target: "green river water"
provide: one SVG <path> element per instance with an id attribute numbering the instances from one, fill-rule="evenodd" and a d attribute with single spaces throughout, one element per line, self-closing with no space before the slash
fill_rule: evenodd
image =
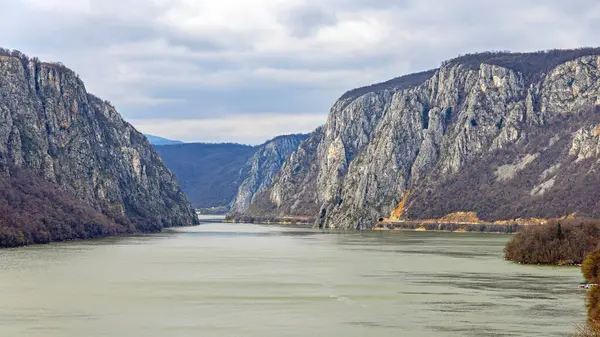
<path id="1" fill-rule="evenodd" d="M 89 337 L 297 336 L 565 336 L 585 320 L 584 294 L 576 287 L 581 278 L 579 269 L 517 265 L 502 260 L 502 250 L 510 236 L 490 234 L 420 232 L 325 232 L 308 229 L 236 224 L 205 224 L 197 227 L 167 230 L 161 234 L 46 245 L 0 251 L 0 337 Z"/>

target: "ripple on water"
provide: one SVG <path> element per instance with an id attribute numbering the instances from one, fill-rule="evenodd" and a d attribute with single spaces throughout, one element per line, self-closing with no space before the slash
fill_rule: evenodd
<path id="1" fill-rule="evenodd" d="M 398 233 L 336 232 L 270 226 L 214 224 L 165 231 L 161 234 L 52 245 L 0 251 L 0 335 L 14 337 L 79 336 L 96 337 L 194 337 L 200 335 L 219 337 L 241 336 L 248 337 L 278 336 L 293 337 L 316 336 L 380 337 L 541 336 L 563 336 L 574 330 L 573 325 L 585 319 L 584 296 L 576 287 L 581 275 L 577 269 L 531 267 L 512 264 L 502 260 L 502 250 L 509 237 L 501 235 L 405 232 Z"/>

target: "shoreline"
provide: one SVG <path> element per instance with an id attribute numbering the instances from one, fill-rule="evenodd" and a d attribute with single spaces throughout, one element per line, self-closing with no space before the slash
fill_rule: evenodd
<path id="1" fill-rule="evenodd" d="M 248 216 L 242 217 L 235 217 L 227 217 L 223 219 L 223 223 L 246 223 L 251 224 L 274 225 L 279 225 L 286 226 L 284 225 L 305 226 L 312 227 L 314 223 L 314 219 L 310 217 L 252 217 Z"/>
<path id="2" fill-rule="evenodd" d="M 116 238 L 124 238 L 157 234 L 161 234 L 170 229 L 185 228 L 194 227 L 203 224 L 200 222 L 196 224 L 183 225 L 179 226 L 171 226 L 162 228 L 158 231 L 137 231 L 124 233 L 120 233 L 112 235 L 104 235 L 96 237 L 80 238 L 71 238 L 64 240 L 52 240 L 47 242 L 39 243 L 34 243 L 15 246 L 4 246 L 0 245 L 0 251 L 3 250 L 17 249 L 31 247 L 48 245 L 60 243 L 74 243 L 84 241 L 92 241 L 109 239 Z"/>
<path id="3" fill-rule="evenodd" d="M 506 224 L 490 223 L 451 222 L 447 221 L 416 220 L 395 221 L 388 220 L 375 223 L 371 228 L 363 230 L 382 231 L 432 231 L 443 232 L 466 233 L 486 233 L 509 234 L 517 233 L 522 230 L 523 226 L 527 225 L 515 223 Z M 313 227 L 314 223 L 309 217 L 243 217 L 239 218 L 233 217 L 224 219 L 222 223 L 241 223 L 269 225 Z"/>
<path id="4" fill-rule="evenodd" d="M 421 231 L 439 231 L 444 232 L 467 233 L 477 232 L 484 233 L 511 234 L 517 233 L 526 225 L 521 225 L 516 223 L 512 224 L 476 223 L 456 222 L 427 222 L 416 220 L 408 220 L 404 221 L 386 221 L 378 222 L 371 230 L 387 231 L 385 230 L 398 231 L 404 230 Z"/>

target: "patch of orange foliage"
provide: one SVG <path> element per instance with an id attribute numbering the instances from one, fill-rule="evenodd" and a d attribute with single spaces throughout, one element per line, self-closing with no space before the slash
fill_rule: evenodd
<path id="1" fill-rule="evenodd" d="M 442 218 L 438 220 L 442 222 L 465 223 L 482 223 L 482 221 L 478 218 L 477 213 L 473 212 L 454 212 L 456 213 L 449 214 Z"/>
<path id="2" fill-rule="evenodd" d="M 403 194 L 403 197 L 401 201 L 396 208 L 392 213 L 390 217 L 391 220 L 398 220 L 402 218 L 405 215 L 406 211 L 406 206 L 408 198 L 410 194 L 410 190 L 406 190 Z"/>
<path id="3" fill-rule="evenodd" d="M 594 133 L 595 136 L 600 136 L 600 125 L 599 125 L 595 128 Z"/>

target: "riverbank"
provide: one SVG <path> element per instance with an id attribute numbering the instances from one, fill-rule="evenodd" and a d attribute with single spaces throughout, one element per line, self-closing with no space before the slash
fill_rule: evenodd
<path id="1" fill-rule="evenodd" d="M 600 224 L 597 220 L 572 218 L 568 219 L 550 219 L 546 225 L 530 226 L 524 226 L 520 232 L 508 243 L 505 249 L 505 258 L 512 261 L 527 264 L 573 265 L 582 264 L 585 256 L 596 249 L 600 240 Z"/>
<path id="2" fill-rule="evenodd" d="M 508 234 L 516 233 L 529 224 L 512 222 L 500 223 L 472 222 L 448 221 L 443 221 L 446 219 L 430 220 L 389 220 L 385 219 L 374 224 L 371 230 L 403 230 L 426 231 L 465 232 L 499 233 Z M 287 225 L 310 226 L 314 226 L 314 218 L 297 216 L 279 217 L 267 216 L 263 217 L 257 216 L 251 216 L 229 215 L 222 221 L 226 223 L 243 223 L 273 225 Z"/>
<path id="3" fill-rule="evenodd" d="M 263 217 L 257 216 L 239 216 L 229 215 L 222 221 L 225 223 L 242 223 L 253 224 L 276 225 L 283 225 L 306 226 L 313 226 L 314 222 L 314 218 L 308 217 L 293 216 L 285 217 L 277 217 L 267 216 Z"/>
<path id="4" fill-rule="evenodd" d="M 465 232 L 475 232 L 498 233 L 510 234 L 519 232 L 525 225 L 513 224 L 483 223 L 471 223 L 449 222 L 425 222 L 417 220 L 395 221 L 387 221 L 379 221 L 373 228 L 373 230 L 404 230 L 427 231 Z"/>

